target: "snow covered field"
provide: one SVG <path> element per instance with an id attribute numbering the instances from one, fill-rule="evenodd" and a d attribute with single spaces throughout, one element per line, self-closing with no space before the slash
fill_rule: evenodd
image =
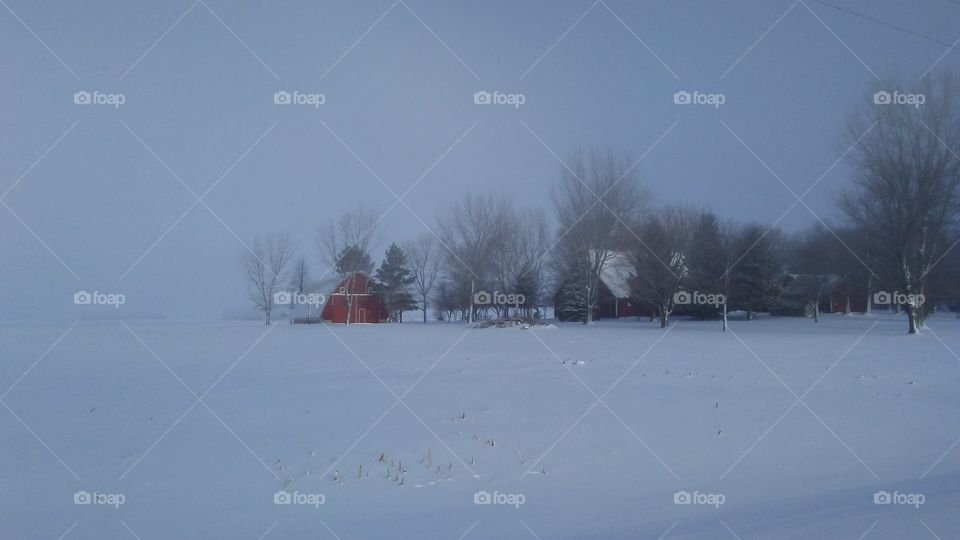
<path id="1" fill-rule="evenodd" d="M 732 332 L 721 333 L 717 322 L 680 321 L 667 332 L 635 320 L 549 327 L 469 329 L 462 324 L 263 326 L 253 323 L 181 325 L 138 322 L 81 322 L 63 335 L 70 325 L 0 325 L 0 512 L 1 538 L 416 538 L 956 538 L 960 533 L 960 362 L 960 319 L 932 317 L 924 334 L 909 337 L 899 316 L 827 316 L 820 321 L 775 318 L 733 322 Z M 874 504 L 878 491 L 890 492 L 893 504 Z"/>

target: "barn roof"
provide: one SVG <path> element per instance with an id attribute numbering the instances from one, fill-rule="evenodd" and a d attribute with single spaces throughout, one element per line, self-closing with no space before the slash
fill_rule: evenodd
<path id="1" fill-rule="evenodd" d="M 630 298 L 630 280 L 636 275 L 636 270 L 626 254 L 622 252 L 613 252 L 601 268 L 599 278 L 615 298 Z"/>

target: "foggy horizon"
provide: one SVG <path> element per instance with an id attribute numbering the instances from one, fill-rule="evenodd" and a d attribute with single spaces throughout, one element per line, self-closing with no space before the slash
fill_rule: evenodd
<path id="1" fill-rule="evenodd" d="M 0 538 L 61 539 L 237 538 L 630 540 L 638 538 L 883 539 L 960 537 L 960 144 L 960 0 L 534 0 L 130 1 L 0 1 L 0 312 Z"/>
<path id="2" fill-rule="evenodd" d="M 894 79 L 908 92 L 920 78 L 957 67 L 957 55 L 945 53 L 960 19 L 960 5 L 944 0 L 915 3 L 850 1 L 713 4 L 705 2 L 527 2 L 520 5 L 403 1 L 354 4 L 241 5 L 208 1 L 102 5 L 6 2 L 0 12 L 4 76 L 0 112 L 8 126 L 3 139 L 0 222 L 5 230 L 0 295 L 4 319 L 163 318 L 174 320 L 219 320 L 252 314 L 238 258 L 255 235 L 289 232 L 317 276 L 327 270 L 318 248 L 317 227 L 360 204 L 383 216 L 371 254 L 378 263 L 387 244 L 413 239 L 466 192 L 504 194 L 518 207 L 544 210 L 558 232 L 548 196 L 573 151 L 597 149 L 629 157 L 655 205 L 680 204 L 711 210 L 722 218 L 777 226 L 787 232 L 839 219 L 834 197 L 849 185 L 852 168 L 843 160 L 846 117 L 880 85 Z M 78 290 L 124 293 L 123 314 L 109 307 L 87 311 L 70 300 Z M 722 105 L 675 105 L 676 92 L 724 95 Z M 475 92 L 523 95 L 523 104 L 474 104 Z M 275 93 L 323 94 L 323 104 L 275 104 Z M 75 104 L 76 92 L 122 96 L 123 103 Z M 899 26 L 900 30 L 843 11 L 859 12 Z M 796 197 L 820 180 L 798 205 Z M 414 186 L 400 204 L 394 198 Z"/>

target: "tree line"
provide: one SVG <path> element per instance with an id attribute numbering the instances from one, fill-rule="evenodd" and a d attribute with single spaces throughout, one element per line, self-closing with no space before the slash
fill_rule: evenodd
<path id="1" fill-rule="evenodd" d="M 507 195 L 468 193 L 455 204 L 437 214 L 434 226 L 411 241 L 390 244 L 375 272 L 371 249 L 382 219 L 369 210 L 357 208 L 320 227 L 317 237 L 320 257 L 342 281 L 362 272 L 370 276 L 393 320 L 400 321 L 404 310 L 421 309 L 424 323 L 430 314 L 441 320 L 543 316 L 551 305 L 560 319 L 592 322 L 604 292 L 601 276 L 614 265 L 623 265 L 630 299 L 641 313 L 667 328 L 674 313 L 724 320 L 731 310 L 745 311 L 747 319 L 792 305 L 819 321 L 822 303 L 835 294 L 843 299 L 842 312 L 851 313 L 853 303 L 868 312 L 879 305 L 907 313 L 908 331 L 914 334 L 932 310 L 945 305 L 955 309 L 960 299 L 960 249 L 953 249 L 960 240 L 960 87 L 955 77 L 925 78 L 919 89 L 926 97 L 923 107 L 867 102 L 849 114 L 842 158 L 854 164 L 852 184 L 835 202 L 841 219 L 831 223 L 820 220 L 807 230 L 788 235 L 774 226 L 721 219 L 710 210 L 656 203 L 635 169 L 636 162 L 610 151 L 576 152 L 567 157 L 551 192 L 553 225 L 542 209 L 518 207 Z M 309 282 L 306 259 L 294 260 L 288 236 L 258 237 L 243 258 L 252 300 L 269 323 L 274 293 L 284 286 L 303 293 Z M 512 303 L 498 302 L 492 292 L 511 293 Z M 711 302 L 689 301 L 692 293 L 708 298 Z"/>

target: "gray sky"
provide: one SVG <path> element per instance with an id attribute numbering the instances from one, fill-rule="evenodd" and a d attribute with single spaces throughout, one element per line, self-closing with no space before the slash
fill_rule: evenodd
<path id="1" fill-rule="evenodd" d="M 932 42 L 812 1 L 677 1 L 371 2 L 46 2 L 0 1 L 0 195 L 0 317 L 31 319 L 155 315 L 211 320 L 249 308 L 238 262 L 241 245 L 261 233 L 290 231 L 317 274 L 324 271 L 315 241 L 318 223 L 360 203 L 383 213 L 396 199 L 381 182 L 399 195 L 428 170 L 404 200 L 431 227 L 434 214 L 468 191 L 496 190 L 514 197 L 519 205 L 549 207 L 548 193 L 564 158 L 577 148 L 611 148 L 643 159 L 636 169 L 659 201 L 709 207 L 724 217 L 773 223 L 797 200 L 761 162 L 800 195 L 843 153 L 843 118 L 881 78 L 896 77 L 909 85 L 936 63 L 936 70 L 958 69 L 960 52 Z M 960 4 L 947 0 L 828 0 L 833 4 L 948 43 L 960 38 Z M 830 199 L 848 182 L 849 168 L 841 161 L 803 200 L 827 221 L 836 215 Z M 409 239 L 425 229 L 402 204 L 384 217 L 377 259 L 388 241 Z M 77 290 L 124 293 L 127 303 L 119 310 L 72 305 Z M 724 94 L 723 106 L 674 105 L 676 91 Z M 523 93 L 523 106 L 473 104 L 474 92 Z M 323 105 L 274 105 L 275 91 L 324 94 Z M 77 91 L 124 95 L 121 106 L 73 104 Z M 799 204 L 779 224 L 788 231 L 806 226 L 817 219 Z M 186 210 L 212 185 L 203 203 Z"/>

